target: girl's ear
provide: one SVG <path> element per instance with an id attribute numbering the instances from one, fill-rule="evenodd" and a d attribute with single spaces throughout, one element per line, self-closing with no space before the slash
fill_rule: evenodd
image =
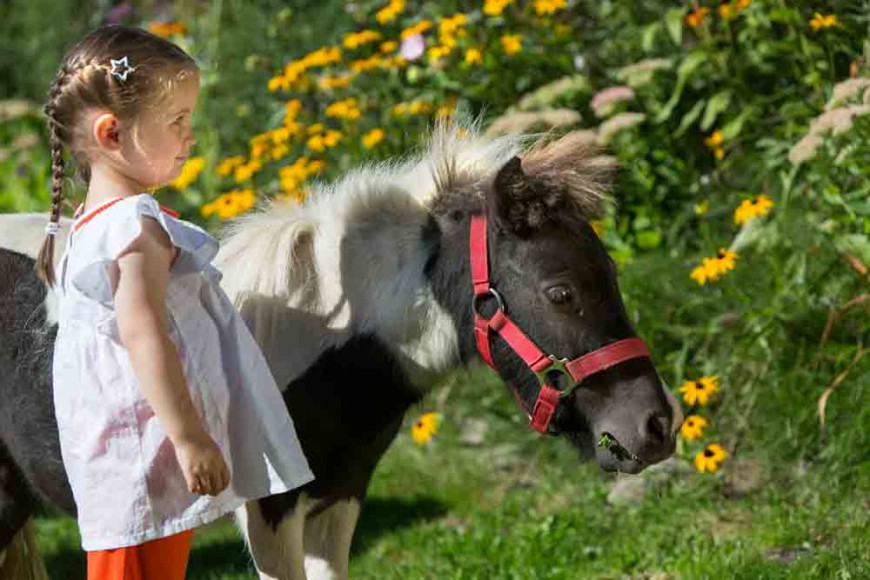
<path id="1" fill-rule="evenodd" d="M 115 151 L 120 148 L 120 124 L 116 116 L 111 113 L 103 113 L 96 118 L 93 124 L 93 138 L 99 147 Z"/>

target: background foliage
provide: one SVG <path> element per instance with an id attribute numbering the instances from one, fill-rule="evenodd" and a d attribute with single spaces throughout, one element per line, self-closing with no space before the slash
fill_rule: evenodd
<path id="1" fill-rule="evenodd" d="M 615 188 L 618 204 L 597 228 L 620 265 L 623 294 L 638 331 L 651 345 L 662 376 L 675 388 L 704 376 L 718 376 L 720 389 L 708 405 L 685 408 L 710 422 L 700 440 L 681 439 L 676 466 L 644 480 L 647 500 L 601 511 L 613 482 L 589 466 L 577 467 L 566 448 L 524 433 L 509 399 L 485 370 L 462 376 L 435 391 L 423 410 L 437 409 L 444 419 L 438 436 L 420 449 L 404 433 L 377 473 L 353 561 L 358 576 L 381 575 L 383 560 L 396 577 L 530 577 L 571 577 L 578 569 L 605 577 L 659 573 L 706 577 L 860 577 L 867 574 L 868 435 L 870 230 L 870 89 L 867 2 L 740 1 L 724 2 L 598 1 L 293 2 L 134 2 L 120 20 L 130 24 L 181 23 L 173 39 L 195 55 L 203 70 L 203 94 L 197 120 L 199 165 L 160 195 L 185 216 L 214 228 L 267 195 L 298 203 L 311 179 L 331 179 L 356 165 L 405 153 L 418 145 L 435 118 L 461 112 L 483 118 L 488 131 L 581 129 L 622 163 Z M 109 17 L 118 4 L 10 0 L 0 7 L 2 37 L 12 39 L 0 62 L 0 200 L 1 211 L 44 211 L 47 207 L 48 157 L 39 104 L 66 45 Z M 220 559 L 218 547 L 236 537 L 223 528 L 202 535 L 200 577 L 234 577 L 248 568 L 242 555 Z M 57 567 L 77 566 L 70 521 L 47 518 L 42 528 Z M 716 475 L 691 473 L 693 457 L 712 441 L 730 453 Z M 720 267 L 719 250 L 735 252 L 736 264 L 701 284 L 690 276 L 697 268 Z M 773 206 L 742 206 L 758 217 L 736 224 L 735 209 L 761 195 Z M 532 556 L 556 545 L 575 547 L 548 560 Z M 422 39 L 424 54 L 415 57 L 413 39 L 402 46 L 402 34 Z M 495 470 L 478 447 L 495 451 Z M 469 437 L 470 424 L 485 435 Z"/>

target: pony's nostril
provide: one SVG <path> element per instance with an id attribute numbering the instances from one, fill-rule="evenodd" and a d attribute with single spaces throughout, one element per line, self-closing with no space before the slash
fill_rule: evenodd
<path id="1" fill-rule="evenodd" d="M 669 438 L 670 427 L 669 423 L 669 419 L 666 415 L 657 413 L 649 415 L 645 427 L 646 435 L 654 442 L 658 444 L 666 442 Z"/>

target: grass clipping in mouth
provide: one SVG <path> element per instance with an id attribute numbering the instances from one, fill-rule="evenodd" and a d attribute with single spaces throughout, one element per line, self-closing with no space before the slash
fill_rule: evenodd
<path id="1" fill-rule="evenodd" d="M 619 460 L 631 459 L 636 461 L 640 461 L 638 457 L 623 447 L 613 435 L 607 432 L 603 432 L 597 444 L 598 447 L 604 447 Z"/>

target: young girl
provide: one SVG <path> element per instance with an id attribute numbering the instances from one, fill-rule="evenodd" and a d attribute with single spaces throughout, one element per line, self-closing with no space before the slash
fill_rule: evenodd
<path id="1" fill-rule="evenodd" d="M 201 228 L 182 220 L 144 191 L 164 185 L 178 176 L 194 142 L 190 119 L 199 93 L 199 71 L 191 58 L 174 44 L 139 29 L 115 26 L 94 30 L 67 54 L 50 91 L 46 110 L 51 139 L 53 206 L 37 268 L 43 279 L 59 288 L 59 325 L 53 361 L 54 402 L 65 466 L 76 501 L 83 547 L 88 553 L 88 579 L 183 579 L 194 528 L 221 517 L 249 500 L 294 489 L 312 479 L 288 412 L 264 358 L 239 315 L 218 285 L 220 274 L 211 265 L 218 243 Z M 64 148 L 69 149 L 89 190 L 76 215 L 62 260 L 53 272 L 53 244 L 63 200 Z"/>

